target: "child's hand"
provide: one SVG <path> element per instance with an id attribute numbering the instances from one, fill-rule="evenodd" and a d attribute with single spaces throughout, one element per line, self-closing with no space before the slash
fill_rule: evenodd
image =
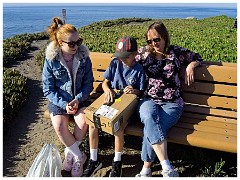
<path id="1" fill-rule="evenodd" d="M 110 89 L 109 89 L 105 91 L 104 103 L 106 103 L 113 102 L 115 95 L 115 93 Z"/>
<path id="2" fill-rule="evenodd" d="M 134 92 L 134 91 L 133 87 L 129 85 L 130 86 L 126 86 L 123 91 L 125 92 L 123 93 L 129 94 L 133 94 Z"/>

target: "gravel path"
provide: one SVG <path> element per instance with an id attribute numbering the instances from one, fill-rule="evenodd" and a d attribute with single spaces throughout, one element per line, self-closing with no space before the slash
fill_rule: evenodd
<path id="1" fill-rule="evenodd" d="M 15 119 L 12 120 L 11 125 L 8 125 L 7 132 L 4 133 L 3 138 L 4 141 L 3 146 L 3 176 L 12 177 L 23 177 L 27 175 L 28 170 L 37 154 L 45 143 L 54 143 L 57 145 L 59 145 L 58 139 L 55 134 L 50 122 L 43 118 L 43 113 L 46 108 L 47 100 L 42 96 L 41 70 L 36 61 L 34 57 L 34 54 L 40 51 L 42 47 L 46 46 L 47 40 L 40 40 L 32 43 L 32 48 L 34 50 L 30 52 L 28 58 L 17 62 L 11 67 L 17 70 L 26 77 L 28 78 L 27 83 L 30 93 L 29 98 L 22 108 L 19 112 Z"/>

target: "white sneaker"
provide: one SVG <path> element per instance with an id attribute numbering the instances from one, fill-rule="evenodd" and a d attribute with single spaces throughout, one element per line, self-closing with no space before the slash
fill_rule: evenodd
<path id="1" fill-rule="evenodd" d="M 162 177 L 179 177 L 179 174 L 176 170 L 172 169 L 166 169 L 168 170 L 164 170 L 160 173 L 164 176 Z"/>
<path id="2" fill-rule="evenodd" d="M 67 153 L 65 148 L 65 158 L 63 162 L 63 169 L 66 171 L 71 171 L 72 170 L 73 160 L 73 156 L 69 150 Z"/>
<path id="3" fill-rule="evenodd" d="M 82 176 L 83 172 L 83 165 L 86 161 L 87 159 L 87 155 L 86 157 L 85 153 L 82 152 L 82 158 L 80 160 L 78 159 L 73 158 L 73 163 L 71 173 L 72 177 L 78 177 Z"/>
<path id="4" fill-rule="evenodd" d="M 152 177 L 152 172 L 151 171 L 147 174 L 141 174 L 141 172 L 134 177 Z"/>

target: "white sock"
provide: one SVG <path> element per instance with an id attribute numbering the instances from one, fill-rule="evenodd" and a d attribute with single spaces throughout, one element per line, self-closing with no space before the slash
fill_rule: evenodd
<path id="1" fill-rule="evenodd" d="M 161 165 L 163 170 L 172 169 L 172 167 L 169 160 L 162 160 L 164 161 L 160 161 Z"/>
<path id="2" fill-rule="evenodd" d="M 140 173 L 142 175 L 146 175 L 151 173 L 151 168 L 147 168 L 143 167 Z"/>
<path id="3" fill-rule="evenodd" d="M 90 149 L 90 159 L 94 161 L 97 161 L 97 157 L 98 149 Z"/>
<path id="4" fill-rule="evenodd" d="M 115 150 L 114 162 L 119 161 L 121 161 L 121 158 L 122 152 L 116 152 Z"/>
<path id="5" fill-rule="evenodd" d="M 75 143 L 70 146 L 71 147 L 66 147 L 66 149 L 70 151 L 73 155 L 75 159 L 81 159 L 82 157 L 82 152 L 80 150 L 77 142 L 75 142 Z"/>
<path id="6" fill-rule="evenodd" d="M 71 153 L 68 147 L 65 147 L 64 153 L 66 157 L 67 155 L 67 153 L 70 152 Z"/>

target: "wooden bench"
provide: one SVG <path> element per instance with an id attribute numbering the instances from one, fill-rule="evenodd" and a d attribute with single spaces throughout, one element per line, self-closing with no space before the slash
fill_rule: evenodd
<path id="1" fill-rule="evenodd" d="M 183 84 L 183 78 L 182 79 L 182 85 L 183 97 L 186 104 L 185 109 L 182 116 L 177 124 L 168 131 L 168 141 L 170 142 L 193 146 L 226 152 L 237 153 L 237 64 L 233 63 L 208 62 L 204 62 L 202 66 L 195 69 L 195 83 L 189 87 Z M 90 55 L 92 62 L 92 66 L 94 77 L 94 89 L 91 95 L 92 102 L 103 93 L 101 85 L 103 79 L 103 74 L 110 63 L 112 54 L 104 53 L 91 52 Z M 142 136 L 143 125 L 134 123 L 127 126 L 125 131 L 126 135 Z M 180 77 L 184 76 L 184 68 L 180 72 Z M 45 112 L 45 117 L 49 118 L 48 109 Z"/>

